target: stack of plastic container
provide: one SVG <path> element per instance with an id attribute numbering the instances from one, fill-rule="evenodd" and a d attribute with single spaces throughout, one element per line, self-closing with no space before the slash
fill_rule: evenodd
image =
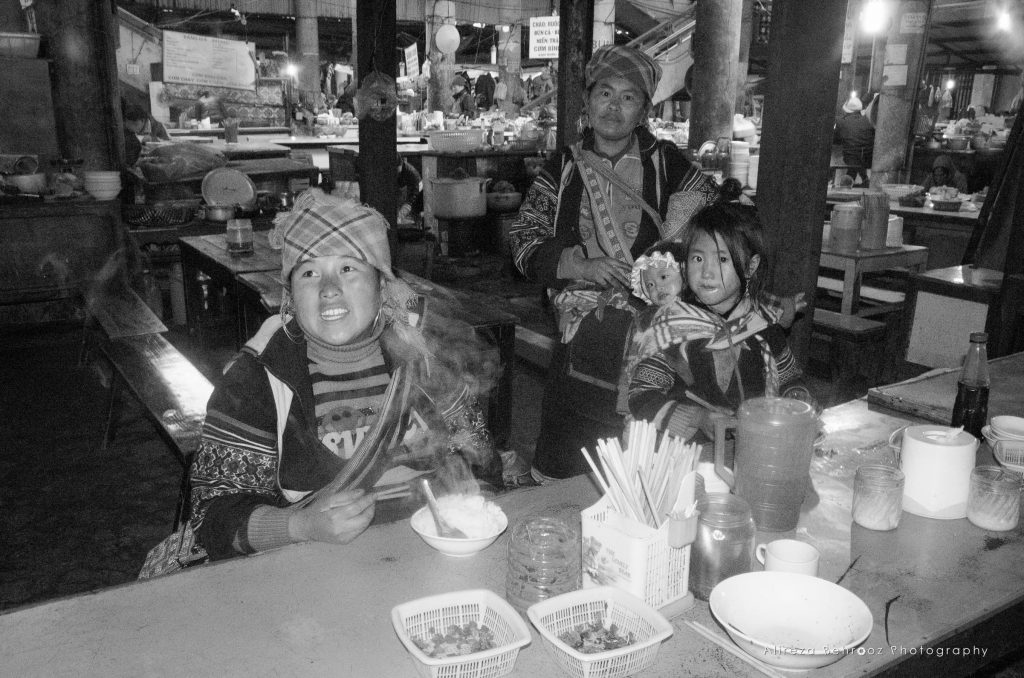
<path id="1" fill-rule="evenodd" d="M 737 141 L 735 140 L 731 142 L 731 153 L 728 170 L 728 176 L 737 179 L 742 185 L 746 186 L 748 181 L 748 174 L 750 166 L 750 143 L 743 141 Z"/>

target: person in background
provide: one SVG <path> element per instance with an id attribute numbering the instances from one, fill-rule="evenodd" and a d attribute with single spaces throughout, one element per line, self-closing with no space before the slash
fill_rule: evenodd
<path id="1" fill-rule="evenodd" d="M 451 115 L 455 117 L 460 117 L 475 118 L 477 114 L 477 107 L 473 96 L 470 91 L 470 85 L 468 79 L 464 76 L 460 74 L 456 74 L 453 78 L 451 86 L 453 101 L 451 111 Z"/>
<path id="2" fill-rule="evenodd" d="M 515 265 L 527 278 L 548 287 L 562 336 L 551 359 L 542 405 L 540 431 L 536 445 L 533 474 L 539 482 L 581 474 L 589 470 L 580 448 L 594 449 L 597 439 L 620 436 L 623 420 L 616 410 L 622 355 L 634 312 L 629 297 L 629 281 L 632 262 L 656 241 L 678 235 L 664 231 L 669 198 L 673 193 L 693 195 L 693 208 L 685 218 L 717 197 L 717 187 L 669 141 L 657 141 L 645 125 L 662 68 L 646 54 L 626 46 L 601 46 L 585 68 L 586 94 L 581 142 L 552 155 L 528 190 L 509 239 Z"/>
<path id="3" fill-rule="evenodd" d="M 126 104 L 123 110 L 123 116 L 126 124 L 137 136 L 141 137 L 140 141 L 144 142 L 157 141 L 170 141 L 170 137 L 164 125 L 154 119 L 143 107 L 133 104 Z"/>
<path id="4" fill-rule="evenodd" d="M 843 115 L 836 121 L 834 133 L 834 142 L 842 146 L 842 162 L 849 167 L 846 174 L 853 178 L 856 184 L 861 177 L 865 185 L 868 181 L 873 157 L 875 130 L 869 119 L 862 114 L 863 104 L 855 94 L 851 94 L 850 98 L 842 107 Z"/>
<path id="5" fill-rule="evenodd" d="M 465 352 L 446 357 L 445 345 L 456 341 L 451 321 L 426 312 L 423 300 L 393 272 L 388 246 L 386 219 L 372 208 L 313 189 L 303 192 L 279 225 L 283 229 L 282 272 L 284 290 L 281 314 L 270 318 L 231 361 L 211 397 L 201 438 L 191 469 L 191 525 L 196 543 L 213 561 L 311 540 L 345 545 L 365 530 L 375 515 L 375 493 L 389 488 L 388 471 L 399 465 L 445 469 L 460 457 L 481 468 L 498 460 L 483 415 L 469 386 L 473 381 L 459 368 Z M 406 488 L 407 469 L 395 484 Z"/>
<path id="6" fill-rule="evenodd" d="M 959 193 L 965 194 L 968 193 L 968 184 L 966 176 L 957 170 L 949 156 L 945 155 L 938 155 L 933 162 L 931 174 L 926 178 L 923 184 L 924 189 L 928 190 L 934 187 L 955 187 Z"/>
<path id="7" fill-rule="evenodd" d="M 216 125 L 222 121 L 227 116 L 223 103 L 220 98 L 214 95 L 208 90 L 201 90 L 198 94 L 198 100 L 194 108 L 196 120 L 202 121 L 209 117 L 211 125 Z"/>
<path id="8" fill-rule="evenodd" d="M 422 177 L 415 167 L 404 158 L 399 155 L 399 163 L 397 177 L 399 215 L 405 213 L 408 217 L 413 218 L 421 213 L 423 209 L 423 190 Z"/>

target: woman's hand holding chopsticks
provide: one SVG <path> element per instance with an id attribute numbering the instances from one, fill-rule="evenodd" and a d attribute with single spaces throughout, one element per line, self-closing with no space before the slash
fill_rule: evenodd
<path id="1" fill-rule="evenodd" d="M 368 527 L 374 516 L 375 504 L 375 496 L 360 489 L 318 493 L 315 499 L 307 504 L 292 507 L 288 523 L 289 537 L 296 541 L 319 541 L 342 544 L 352 541 Z"/>

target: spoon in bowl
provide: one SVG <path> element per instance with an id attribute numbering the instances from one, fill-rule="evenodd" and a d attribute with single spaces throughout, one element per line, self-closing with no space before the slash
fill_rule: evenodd
<path id="1" fill-rule="evenodd" d="M 446 538 L 465 539 L 469 537 L 463 531 L 448 524 L 442 517 L 435 498 L 427 478 L 420 478 L 421 487 L 427 499 L 429 508 L 434 520 L 436 529 L 438 536 Z"/>

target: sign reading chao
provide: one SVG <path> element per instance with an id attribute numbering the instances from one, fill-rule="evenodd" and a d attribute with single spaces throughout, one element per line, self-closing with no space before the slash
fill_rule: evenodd
<path id="1" fill-rule="evenodd" d="M 166 82 L 255 90 L 256 80 L 255 61 L 252 54 L 253 44 L 243 42 L 169 31 L 163 31 L 163 77 Z"/>
<path id="2" fill-rule="evenodd" d="M 530 17 L 529 46 L 529 59 L 559 59 L 559 16 L 550 16 L 548 17 Z"/>

